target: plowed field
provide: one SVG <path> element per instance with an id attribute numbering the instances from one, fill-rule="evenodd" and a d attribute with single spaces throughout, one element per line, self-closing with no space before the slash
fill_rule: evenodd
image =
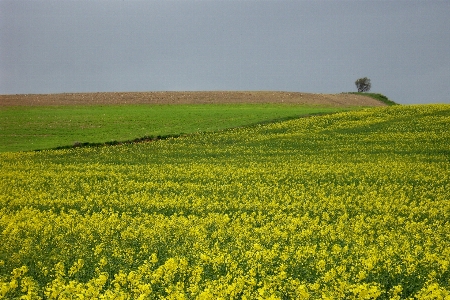
<path id="1" fill-rule="evenodd" d="M 384 106 L 385 104 L 370 97 L 366 96 L 351 94 L 320 94 L 293 92 L 246 91 L 196 91 L 192 92 L 115 92 L 81 93 L 45 94 L 29 94 L 7 95 L 0 95 L 0 106 L 29 106 L 74 105 L 140 104 L 196 104 L 219 103 L 293 103 L 309 105 L 350 106 Z"/>

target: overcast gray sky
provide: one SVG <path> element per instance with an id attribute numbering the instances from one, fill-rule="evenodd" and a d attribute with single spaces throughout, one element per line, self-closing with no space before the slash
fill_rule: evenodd
<path id="1" fill-rule="evenodd" d="M 167 91 L 218 90 L 269 90 L 332 93 L 356 91 L 355 80 L 361 77 L 371 78 L 373 92 L 382 93 L 398 103 L 450 103 L 450 1 L 370 1 L 286 1 L 282 0 L 252 1 L 214 0 L 208 1 L 180 0 L 139 1 L 135 0 L 83 1 L 56 0 L 12 1 L 0 0 L 0 94 L 123 91 Z"/>

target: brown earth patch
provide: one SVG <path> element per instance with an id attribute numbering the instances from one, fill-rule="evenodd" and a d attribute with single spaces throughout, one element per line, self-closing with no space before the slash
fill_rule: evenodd
<path id="1" fill-rule="evenodd" d="M 349 94 L 319 94 L 295 92 L 261 91 L 194 91 L 192 92 L 114 92 L 80 93 L 44 94 L 32 94 L 0 95 L 0 106 L 49 106 L 72 105 L 100 105 L 145 104 L 201 104 L 232 103 L 286 103 L 312 105 L 341 106 L 384 106 L 385 104 L 368 96 Z"/>

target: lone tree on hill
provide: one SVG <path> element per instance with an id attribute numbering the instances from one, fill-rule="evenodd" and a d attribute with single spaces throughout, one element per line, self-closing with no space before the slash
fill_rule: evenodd
<path id="1" fill-rule="evenodd" d="M 369 78 L 365 77 L 363 78 L 359 78 L 361 79 L 356 80 L 355 84 L 358 90 L 358 92 L 367 92 L 369 91 L 371 87 L 371 83 Z"/>

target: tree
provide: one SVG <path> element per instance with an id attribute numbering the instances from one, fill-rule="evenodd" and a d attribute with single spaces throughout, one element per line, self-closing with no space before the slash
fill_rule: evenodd
<path id="1" fill-rule="evenodd" d="M 358 90 L 358 92 L 367 92 L 369 91 L 371 87 L 371 83 L 369 78 L 365 77 L 363 78 L 359 78 L 361 79 L 356 80 L 355 84 Z"/>

